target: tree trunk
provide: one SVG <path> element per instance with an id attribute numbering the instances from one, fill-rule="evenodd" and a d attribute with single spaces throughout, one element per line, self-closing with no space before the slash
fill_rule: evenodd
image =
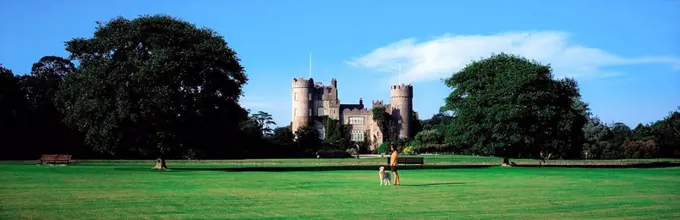
<path id="1" fill-rule="evenodd" d="M 165 159 L 162 157 L 161 157 L 157 159 L 155 167 L 152 169 L 163 170 L 168 169 L 168 167 L 167 167 Z"/>
<path id="2" fill-rule="evenodd" d="M 503 157 L 502 167 L 503 166 L 510 166 L 509 158 L 505 157 Z"/>
<path id="3" fill-rule="evenodd" d="M 159 142 L 158 146 L 159 148 L 159 157 L 156 162 L 156 164 L 153 169 L 162 170 L 168 169 L 164 156 L 165 151 L 165 147 L 163 146 L 163 142 Z"/>

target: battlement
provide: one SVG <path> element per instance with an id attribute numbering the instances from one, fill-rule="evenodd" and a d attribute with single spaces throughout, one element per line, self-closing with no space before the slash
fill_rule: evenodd
<path id="1" fill-rule="evenodd" d="M 391 86 L 390 91 L 390 93 L 391 97 L 410 98 L 414 97 L 413 96 L 413 86 L 409 84 L 402 84 L 400 85 L 395 85 Z"/>
<path id="2" fill-rule="evenodd" d="M 344 109 L 342 113 L 344 115 L 369 115 L 373 112 L 365 108 L 361 109 L 356 108 L 352 108 L 350 109 Z"/>
<path id="3" fill-rule="evenodd" d="M 377 100 L 373 100 L 372 103 L 372 108 L 379 107 L 383 107 L 385 105 L 383 101 L 381 100 L 375 101 Z"/>
<path id="4" fill-rule="evenodd" d="M 298 77 L 300 78 L 293 78 L 292 83 L 292 87 L 295 88 L 311 88 L 315 87 L 314 82 L 315 81 L 311 78 L 310 78 L 307 80 L 306 80 L 302 77 Z"/>

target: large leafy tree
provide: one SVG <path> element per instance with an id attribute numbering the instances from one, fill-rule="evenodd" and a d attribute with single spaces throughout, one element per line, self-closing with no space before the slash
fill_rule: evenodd
<path id="1" fill-rule="evenodd" d="M 106 22 L 99 22 L 92 38 L 76 38 L 66 43 L 71 58 L 81 63 L 75 72 L 66 76 L 59 94 L 66 123 L 86 133 L 85 141 L 99 151 L 114 153 L 118 149 L 139 150 L 156 154 L 162 162 L 160 168 L 165 168 L 164 161 L 167 154 L 188 146 L 194 148 L 203 147 L 214 150 L 219 147 L 238 145 L 239 123 L 247 118 L 247 112 L 238 104 L 247 76 L 236 55 L 221 36 L 208 28 L 199 28 L 187 22 L 164 15 L 139 16 L 131 20 L 119 17 Z M 227 150 L 219 153 L 235 152 Z"/>
<path id="2" fill-rule="evenodd" d="M 479 154 L 496 155 L 504 158 L 504 164 L 508 164 L 508 158 L 527 153 L 535 157 L 541 153 L 554 153 L 564 150 L 560 148 L 571 141 L 569 133 L 581 130 L 571 117 L 577 112 L 573 107 L 573 100 L 579 98 L 579 92 L 575 81 L 571 79 L 554 80 L 550 67 L 518 56 L 501 53 L 472 63 L 445 80 L 445 84 L 453 89 L 441 111 L 452 111 L 454 116 L 445 127 L 445 139 L 447 144 L 463 146 Z"/>

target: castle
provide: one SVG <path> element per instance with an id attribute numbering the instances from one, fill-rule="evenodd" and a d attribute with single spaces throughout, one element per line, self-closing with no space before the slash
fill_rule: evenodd
<path id="1" fill-rule="evenodd" d="M 292 80 L 292 122 L 291 129 L 296 132 L 299 127 L 306 126 L 312 126 L 320 131 L 322 140 L 325 133 L 322 121 L 313 120 L 313 116 L 327 116 L 332 119 L 339 120 L 342 125 L 351 125 L 351 141 L 358 142 L 369 141 L 373 149 L 382 143 L 383 135 L 380 130 L 377 123 L 373 119 L 373 114 L 371 110 L 364 107 L 363 101 L 360 97 L 358 104 L 341 104 L 338 97 L 338 89 L 336 79 L 332 79 L 330 86 L 324 86 L 322 82 L 315 84 L 312 78 L 306 80 L 302 77 Z M 384 104 L 383 101 L 372 101 L 371 108 L 380 107 L 384 107 L 386 112 L 391 115 L 391 119 L 395 121 L 399 124 L 398 131 L 400 138 L 412 138 L 411 125 L 414 115 L 412 100 L 413 96 L 413 89 L 412 85 L 403 85 L 393 85 L 390 89 L 390 104 Z"/>

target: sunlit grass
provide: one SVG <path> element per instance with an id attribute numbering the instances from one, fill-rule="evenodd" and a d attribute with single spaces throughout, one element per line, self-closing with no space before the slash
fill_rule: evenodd
<path id="1" fill-rule="evenodd" d="M 493 168 L 401 170 L 402 186 L 379 186 L 376 171 L 271 172 L 190 171 L 182 168 L 219 167 L 225 165 L 215 164 L 175 164 L 176 169 L 168 171 L 152 171 L 149 163 L 118 163 L 103 165 L 48 166 L 0 164 L 0 219 L 172 219 L 195 218 L 230 219 L 257 218 L 339 219 L 450 219 L 463 218 L 486 219 L 572 219 L 595 218 L 680 219 L 680 168 L 634 169 L 525 168 Z"/>

